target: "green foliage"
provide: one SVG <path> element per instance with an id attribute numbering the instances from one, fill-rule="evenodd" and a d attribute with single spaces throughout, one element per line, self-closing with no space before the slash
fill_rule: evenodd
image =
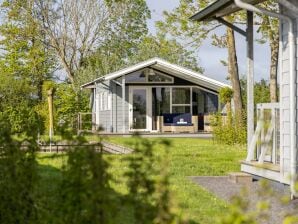
<path id="1" fill-rule="evenodd" d="M 211 124 L 213 131 L 213 136 L 215 141 L 222 144 L 233 145 L 237 144 L 244 145 L 246 144 L 246 140 L 247 136 L 246 127 L 243 121 L 245 120 L 244 118 L 240 118 L 239 119 L 237 115 L 234 115 L 230 112 L 228 112 L 227 116 L 224 116 L 220 114 L 217 114 L 213 115 L 212 119 Z M 244 111 L 243 114 L 245 114 Z"/>
<path id="2" fill-rule="evenodd" d="M 155 166 L 160 172 L 156 179 L 157 182 L 161 181 L 166 172 L 169 177 L 169 187 L 166 189 L 170 191 L 170 203 L 167 205 L 160 204 L 157 206 L 169 206 L 174 213 L 189 221 L 185 221 L 182 223 L 216 223 L 218 217 L 226 214 L 227 210 L 227 203 L 217 198 L 212 194 L 192 182 L 188 177 L 191 176 L 212 176 L 225 175 L 232 171 L 240 170 L 239 161 L 245 157 L 246 150 L 242 146 L 240 151 L 238 146 L 228 146 L 221 144 L 215 144 L 211 141 L 206 139 L 190 138 L 171 138 L 171 146 L 165 149 L 158 144 L 154 146 L 154 153 L 161 157 L 161 163 Z M 61 167 L 67 160 L 67 154 L 38 154 L 38 159 L 40 166 L 40 172 L 41 176 L 40 180 L 43 200 L 47 206 L 43 209 L 52 218 L 56 216 L 52 208 L 57 208 L 61 187 L 60 181 L 61 177 Z M 128 161 L 125 159 L 134 155 L 116 155 L 104 154 L 102 158 L 109 162 L 108 173 L 112 175 L 112 179 L 111 186 L 114 191 L 113 193 L 115 200 L 119 199 L 117 205 L 119 205 L 115 214 L 117 223 L 126 224 L 130 224 L 134 222 L 132 211 L 133 207 L 129 206 L 127 182 L 128 181 L 124 174 L 128 171 Z M 103 140 L 131 147 L 135 144 L 135 138 L 112 137 Z M 159 186 L 156 191 L 156 198 L 158 198 L 163 188 Z M 162 140 L 154 138 L 145 138 L 149 141 Z M 90 141 L 98 140 L 98 138 L 90 137 Z M 57 223 L 55 221 L 44 223 Z"/>
<path id="3" fill-rule="evenodd" d="M 145 0 L 108 0 L 107 3 L 109 16 L 106 22 L 106 26 L 100 37 L 100 44 L 96 46 L 96 50 L 90 53 L 81 59 L 79 68 L 77 69 L 75 77 L 75 84 L 79 86 L 96 78 L 118 70 L 128 65 L 128 58 L 137 54 L 137 47 L 142 41 L 144 37 L 148 34 L 147 21 L 150 17 L 150 11 Z"/>
<path id="4" fill-rule="evenodd" d="M 219 92 L 219 96 L 220 102 L 224 103 L 225 104 L 230 103 L 233 97 L 233 91 L 232 89 L 228 87 L 223 87 L 225 88 L 221 88 Z"/>
<path id="5" fill-rule="evenodd" d="M 37 173 L 35 157 L 35 151 L 37 147 L 34 138 L 30 138 L 20 141 L 13 140 L 11 136 L 11 128 L 7 120 L 0 115 L 0 155 L 1 153 L 0 162 L 0 197 L 1 201 L 0 206 L 0 223 L 22 223 L 27 224 L 35 223 L 37 216 L 37 210 L 38 212 L 36 197 L 36 193 Z M 23 150 L 20 148 L 26 144 L 27 150 Z"/>
<path id="6" fill-rule="evenodd" d="M 78 92 L 72 88 L 73 87 L 69 84 L 65 84 L 61 83 L 61 84 L 56 85 L 56 90 L 54 98 L 54 102 L 55 112 L 54 116 L 56 117 L 55 123 L 56 127 L 63 125 L 63 126 L 68 128 L 72 130 L 76 130 L 77 120 L 77 116 L 79 112 L 88 112 L 90 107 L 89 104 L 90 104 L 89 99 L 88 93 L 82 91 Z"/>
<path id="7" fill-rule="evenodd" d="M 7 120 L 11 125 L 11 131 L 14 133 L 18 134 L 27 133 L 28 135 L 28 129 L 30 132 L 30 136 L 37 136 L 38 130 L 43 127 L 41 127 L 39 123 L 40 121 L 37 113 L 32 109 L 30 105 L 27 104 L 27 102 L 20 102 L 19 104 L 12 106 L 8 105 L 5 109 L 4 112 L 0 112 L 0 113 L 4 118 L 5 116 Z"/>
<path id="8" fill-rule="evenodd" d="M 2 22 L 0 28 L 1 39 L 0 44 L 2 51 L 0 58 L 0 113 L 8 119 L 11 125 L 12 131 L 19 133 L 29 129 L 25 126 L 38 126 L 38 121 L 36 113 L 36 106 L 42 99 L 42 85 L 45 79 L 48 79 L 53 63 L 49 54 L 45 47 L 39 27 L 34 18 L 34 14 L 33 5 L 31 0 L 22 0 L 10 1 L 6 0 L 1 3 Z"/>
<path id="9" fill-rule="evenodd" d="M 186 49 L 178 42 L 174 40 L 167 39 L 164 35 L 158 34 L 155 36 L 150 35 L 146 36 L 143 36 L 141 40 L 133 46 L 128 45 L 126 49 L 122 49 L 122 51 L 127 52 L 133 51 L 133 54 L 122 55 L 117 55 L 120 49 L 115 47 L 109 48 L 109 53 L 105 52 L 105 48 L 100 48 L 91 56 L 85 59 L 84 66 L 77 72 L 81 75 L 76 77 L 76 85 L 80 85 L 90 81 L 103 75 L 116 71 L 120 69 L 155 57 L 159 57 L 172 63 L 180 65 L 199 72 L 203 72 L 202 68 L 198 66 L 198 62 L 194 55 L 194 52 Z"/>
<path id="10" fill-rule="evenodd" d="M 193 51 L 185 48 L 177 41 L 173 39 L 167 39 L 165 35 L 158 34 L 155 36 L 150 35 L 144 38 L 142 42 L 137 46 L 137 52 L 129 58 L 130 64 L 138 63 L 152 58 L 157 57 L 164 59 L 172 63 L 180 65 L 198 72 L 203 72 L 202 68 L 198 66 L 198 63 Z"/>
<path id="11" fill-rule="evenodd" d="M 254 101 L 255 105 L 261 103 L 269 103 L 270 101 L 270 91 L 268 81 L 264 79 L 259 80 L 261 81 L 255 83 L 254 86 Z M 242 77 L 240 81 L 241 85 L 242 93 L 242 98 L 244 103 L 244 107 L 246 108 L 247 96 L 246 90 L 247 84 L 245 77 Z"/>
<path id="12" fill-rule="evenodd" d="M 137 136 L 133 147 L 134 151 L 133 155 L 127 158 L 128 164 L 128 169 L 125 175 L 128 179 L 127 184 L 129 193 L 128 197 L 133 209 L 134 223 L 174 223 L 175 216 L 172 212 L 170 206 L 169 178 L 166 166 L 167 163 L 163 164 L 164 160 L 161 160 L 161 156 L 167 157 L 165 152 L 158 155 L 155 151 L 157 144 L 165 150 L 170 146 L 169 142 L 164 140 L 162 141 L 150 141 L 146 139 L 142 139 Z"/>
<path id="13" fill-rule="evenodd" d="M 79 148 L 78 147 L 68 153 L 68 160 L 67 164 L 64 168 L 63 177 L 60 196 L 61 200 L 61 204 L 58 206 L 60 215 L 59 218 L 58 223 L 72 223 L 76 224 L 87 223 L 113 223 L 112 221 L 116 213 L 112 189 L 110 188 L 109 184 L 111 177 L 107 172 L 108 164 L 103 158 L 103 154 L 97 152 L 94 147 L 85 148 L 87 147 Z"/>
<path id="14" fill-rule="evenodd" d="M 49 129 L 49 112 L 47 96 L 48 95 L 47 90 L 52 87 L 55 90 L 53 95 L 54 117 L 54 129 L 58 131 L 62 127 L 75 132 L 77 127 L 77 116 L 79 112 L 89 112 L 89 98 L 87 93 L 82 91 L 78 92 L 75 90 L 71 84 L 50 82 L 45 82 L 43 90 L 43 100 L 36 109 L 40 117 L 41 117 L 40 122 L 44 122 L 45 130 L 48 131 Z"/>

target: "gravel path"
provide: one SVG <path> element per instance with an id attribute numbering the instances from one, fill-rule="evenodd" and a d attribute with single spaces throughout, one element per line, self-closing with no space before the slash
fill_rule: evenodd
<path id="1" fill-rule="evenodd" d="M 281 198 L 288 197 L 290 194 L 289 186 L 285 185 L 277 184 L 268 181 L 266 187 L 262 186 L 260 181 L 254 181 L 250 184 L 246 185 L 233 183 L 229 181 L 227 176 L 223 176 L 213 177 L 203 176 L 205 177 L 190 177 L 192 181 L 209 191 L 218 197 L 230 202 L 233 196 L 240 195 L 244 188 L 246 191 L 245 198 L 247 198 L 249 203 L 249 211 L 256 211 L 257 202 L 261 200 L 268 200 L 270 205 L 270 209 L 267 213 L 268 217 L 264 222 L 264 219 L 261 223 L 275 224 L 279 224 L 283 223 L 282 221 L 287 214 L 298 213 L 298 200 L 291 201 L 286 204 L 281 202 Z M 272 193 L 270 194 L 270 189 L 272 189 Z"/>

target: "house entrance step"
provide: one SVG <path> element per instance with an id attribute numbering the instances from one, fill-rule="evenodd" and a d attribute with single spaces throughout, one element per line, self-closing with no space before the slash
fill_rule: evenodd
<path id="1" fill-rule="evenodd" d="M 228 175 L 229 177 L 229 181 L 234 183 L 247 184 L 253 183 L 252 182 L 253 178 L 251 177 L 253 176 L 247 173 L 241 172 L 232 172 Z"/>

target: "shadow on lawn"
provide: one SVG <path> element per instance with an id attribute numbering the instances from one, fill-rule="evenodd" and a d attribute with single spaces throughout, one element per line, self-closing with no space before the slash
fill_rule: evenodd
<path id="1" fill-rule="evenodd" d="M 37 194 L 38 202 L 37 201 L 38 209 L 38 218 L 37 223 L 43 224 L 44 223 L 63 223 L 63 217 L 61 217 L 61 206 L 63 203 L 62 198 L 62 193 L 63 189 L 61 188 L 63 180 L 63 174 L 62 170 L 54 167 L 50 165 L 38 165 L 38 169 L 39 177 Z M 131 204 L 131 195 L 124 195 L 119 193 L 112 189 L 109 189 L 109 198 L 112 202 L 111 211 L 108 212 L 107 218 L 110 219 L 105 223 L 118 224 L 118 223 L 125 224 L 136 224 L 141 223 L 136 220 L 135 215 L 135 208 L 141 208 L 149 213 L 157 209 L 149 204 L 138 201 L 139 202 L 133 201 L 138 204 Z M 189 224 L 200 224 L 196 222 L 188 219 L 188 222 L 182 222 Z M 57 156 L 48 156 L 38 159 L 46 159 L 57 158 Z M 102 223 L 95 220 L 91 223 Z M 145 223 L 153 223 L 153 219 Z M 78 214 L 69 214 L 75 216 Z M 62 157 L 58 155 L 59 159 Z M 151 214 L 144 214 L 149 216 Z M 78 204 L 77 206 L 82 207 Z M 85 202 L 82 202 L 83 205 Z M 70 213 L 73 211 L 69 211 Z"/>

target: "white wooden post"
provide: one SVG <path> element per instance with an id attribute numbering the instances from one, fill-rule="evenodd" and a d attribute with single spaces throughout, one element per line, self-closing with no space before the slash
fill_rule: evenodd
<path id="1" fill-rule="evenodd" d="M 273 164 L 276 164 L 277 160 L 276 154 L 277 156 L 276 149 L 277 151 L 276 146 L 277 148 L 276 139 L 277 139 L 276 136 L 276 131 L 277 133 L 276 126 L 276 109 L 274 108 L 273 107 L 271 113 L 271 117 L 273 124 L 272 122 L 273 126 L 273 134 L 272 139 L 273 137 L 272 146 L 272 160 Z"/>
<path id="2" fill-rule="evenodd" d="M 254 40 L 254 36 L 253 31 L 254 33 L 253 24 L 253 12 L 247 11 L 247 146 L 249 146 L 252 140 L 254 131 L 254 92 L 253 88 L 254 86 L 254 48 L 253 44 Z"/>
<path id="3" fill-rule="evenodd" d="M 123 133 L 125 133 L 125 103 L 126 99 L 124 98 L 126 98 L 125 87 L 125 78 L 123 75 L 122 80 L 122 86 L 121 84 L 122 90 L 122 111 L 123 127 Z"/>

